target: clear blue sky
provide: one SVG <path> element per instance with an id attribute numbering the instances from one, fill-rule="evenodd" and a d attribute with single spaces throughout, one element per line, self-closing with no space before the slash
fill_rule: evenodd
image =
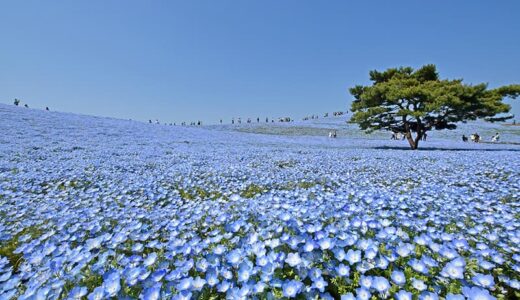
<path id="1" fill-rule="evenodd" d="M 228 122 L 232 117 L 283 116 L 301 117 L 308 114 L 347 109 L 351 97 L 347 92 L 347 87 L 368 82 L 368 70 L 405 65 L 417 67 L 427 63 L 436 63 L 442 77 L 465 79 L 469 83 L 488 82 L 491 87 L 520 82 L 520 1 L 289 1 L 214 1 L 14 1 L 0 1 L 0 102 L 10 104 L 15 97 L 34 107 L 49 107 L 54 110 L 141 120 L 156 119 L 169 122 L 200 120 L 210 123 L 222 118 Z M 520 120 L 520 99 L 515 101 L 514 112 Z"/>

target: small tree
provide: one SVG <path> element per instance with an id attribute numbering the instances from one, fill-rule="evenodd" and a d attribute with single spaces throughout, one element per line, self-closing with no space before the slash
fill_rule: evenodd
<path id="1" fill-rule="evenodd" d="M 14 105 L 17 106 L 20 104 L 20 100 L 15 98 L 14 101 Z"/>
<path id="2" fill-rule="evenodd" d="M 367 86 L 359 85 L 351 88 L 350 92 L 355 98 L 350 108 L 354 113 L 350 120 L 351 123 L 356 123 L 364 130 L 369 133 L 375 130 L 388 130 L 401 133 L 406 137 L 412 149 L 417 149 L 419 143 L 425 132 L 434 129 L 456 129 L 456 123 L 482 118 L 488 121 L 503 121 L 513 116 L 494 116 L 509 112 L 510 106 L 501 101 L 506 97 L 516 98 L 520 93 L 520 85 L 513 85 L 505 86 L 494 89 L 488 89 L 486 84 L 470 85 L 462 83 L 462 79 L 449 80 L 445 79 L 441 80 L 434 65 L 426 65 L 416 70 L 410 67 L 392 68 L 382 72 L 374 70 L 369 73 L 373 85 Z"/>

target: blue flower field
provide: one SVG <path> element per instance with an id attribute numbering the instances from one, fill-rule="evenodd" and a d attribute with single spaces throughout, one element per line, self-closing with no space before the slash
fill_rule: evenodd
<path id="1" fill-rule="evenodd" d="M 415 299 L 519 299 L 520 292 L 520 127 L 479 123 L 463 124 L 455 131 L 431 132 L 418 151 L 408 150 L 407 141 L 391 141 L 388 133 L 365 134 L 345 122 L 347 116 L 289 123 L 182 127 L 44 111 L 0 104 L 0 299 Z M 478 131 L 487 141 L 498 131 L 504 143 L 462 143 L 460 136 Z M 338 128 L 338 139 L 327 139 L 326 131 Z"/>

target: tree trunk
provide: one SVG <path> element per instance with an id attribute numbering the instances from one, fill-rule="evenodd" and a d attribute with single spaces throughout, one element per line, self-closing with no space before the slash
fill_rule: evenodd
<path id="1" fill-rule="evenodd" d="M 422 137 L 422 133 L 419 131 L 414 139 L 410 130 L 407 130 L 409 131 L 405 133 L 407 139 L 412 150 L 416 150 L 418 148 L 419 142 L 420 141 Z"/>

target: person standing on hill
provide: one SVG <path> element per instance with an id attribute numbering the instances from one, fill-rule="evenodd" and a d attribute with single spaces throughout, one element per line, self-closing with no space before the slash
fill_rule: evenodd
<path id="1" fill-rule="evenodd" d="M 492 142 L 498 142 L 500 138 L 498 131 L 492 138 Z"/>

